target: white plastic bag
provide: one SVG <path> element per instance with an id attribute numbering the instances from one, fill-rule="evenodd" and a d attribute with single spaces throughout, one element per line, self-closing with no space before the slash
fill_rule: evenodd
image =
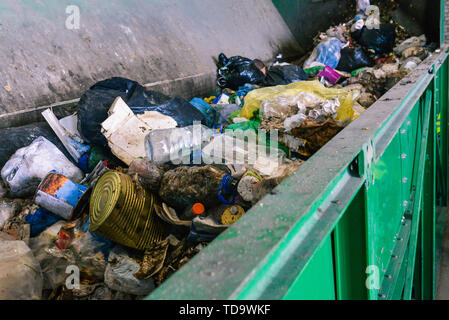
<path id="1" fill-rule="evenodd" d="M 139 296 L 145 296 L 151 293 L 155 288 L 154 280 L 152 278 L 145 280 L 140 280 L 135 277 L 135 275 L 141 268 L 137 262 L 131 259 L 126 251 L 121 246 L 117 246 L 111 250 L 108 261 L 109 261 L 104 275 L 105 283 L 110 289 L 114 290 Z"/>
<path id="2" fill-rule="evenodd" d="M 306 92 L 302 92 L 295 96 L 280 96 L 267 100 L 262 104 L 261 111 L 261 115 L 262 119 L 269 119 L 273 117 L 285 120 L 284 126 L 287 132 L 296 127 L 300 127 L 301 123 L 308 118 L 317 122 L 321 118 L 330 118 L 335 119 L 338 114 L 338 107 L 340 107 L 340 103 L 337 98 L 328 100 L 320 98 L 311 93 Z"/>
<path id="3" fill-rule="evenodd" d="M 357 0 L 357 12 L 361 12 L 365 13 L 367 8 L 370 6 L 370 0 Z"/>
<path id="4" fill-rule="evenodd" d="M 83 179 L 83 174 L 81 170 L 69 161 L 61 151 L 53 144 L 44 137 L 38 137 L 30 146 L 19 149 L 16 152 L 5 165 L 1 171 L 1 175 L 5 183 L 9 187 L 12 197 L 24 197 L 33 195 L 42 179 L 51 171 L 55 171 L 71 179 L 73 182 L 78 183 Z"/>
<path id="5" fill-rule="evenodd" d="M 39 263 L 33 255 L 29 247 L 22 241 L 0 241 L 0 300 L 40 300 L 42 295 L 43 279 Z"/>

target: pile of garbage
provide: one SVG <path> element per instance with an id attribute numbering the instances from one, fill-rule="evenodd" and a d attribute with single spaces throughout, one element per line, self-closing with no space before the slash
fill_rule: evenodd
<path id="1" fill-rule="evenodd" d="M 95 84 L 80 99 L 76 114 L 59 120 L 49 108 L 42 114 L 52 131 L 40 126 L 7 129 L 10 142 L 0 147 L 0 151 L 16 148 L 2 163 L 0 190 L 0 299 L 140 299 L 150 293 L 218 236 L 245 215 L 248 210 L 292 173 L 427 57 L 433 49 L 428 45 L 425 36 L 404 38 L 404 32 L 398 24 L 376 18 L 368 0 L 357 1 L 358 13 L 350 22 L 333 27 L 317 36 L 317 45 L 301 66 L 280 60 L 268 67 L 261 60 L 219 54 L 217 66 L 217 91 L 207 97 L 197 97 L 190 101 L 149 90 L 135 81 L 122 78 L 111 78 Z"/>

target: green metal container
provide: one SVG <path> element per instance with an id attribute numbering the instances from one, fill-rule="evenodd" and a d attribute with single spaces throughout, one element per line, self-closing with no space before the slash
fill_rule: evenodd
<path id="1" fill-rule="evenodd" d="M 233 226 L 225 232 L 154 292 L 147 299 L 371 299 L 434 299 L 439 265 L 439 252 L 448 204 L 448 96 L 449 64 L 447 47 L 442 47 L 441 52 L 430 57 L 303 165 L 272 194 L 266 197 Z M 311 7 L 311 1 L 275 1 L 293 31 L 294 19 L 286 13 L 289 3 Z M 441 39 L 444 39 L 444 1 L 436 1 L 441 7 Z M 298 13 L 292 9 L 290 15 Z"/>

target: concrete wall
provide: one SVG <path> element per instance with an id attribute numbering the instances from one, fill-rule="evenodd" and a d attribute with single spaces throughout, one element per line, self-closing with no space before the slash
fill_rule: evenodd
<path id="1" fill-rule="evenodd" d="M 179 95 L 189 98 L 195 94 L 205 94 L 215 89 L 215 59 L 221 51 L 230 55 L 240 55 L 267 60 L 272 58 L 280 51 L 288 55 L 301 50 L 295 38 L 270 0 L 44 0 L 0 0 L 0 127 L 19 125 L 42 119 L 40 113 L 42 107 L 56 103 L 54 111 L 62 113 L 66 106 L 73 108 L 76 104 L 76 100 L 60 105 L 59 102 L 75 99 L 96 82 L 112 76 L 128 77 L 152 88 L 171 95 Z M 71 16 L 65 12 L 68 5 L 77 5 L 80 10 L 80 28 L 72 30 L 66 28 L 66 20 Z"/>

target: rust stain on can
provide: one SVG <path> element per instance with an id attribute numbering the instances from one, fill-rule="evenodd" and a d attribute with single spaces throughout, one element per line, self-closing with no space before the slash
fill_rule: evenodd
<path id="1" fill-rule="evenodd" d="M 51 173 L 47 175 L 47 176 L 42 182 L 39 189 L 40 190 L 45 193 L 50 195 L 55 196 L 56 192 L 69 180 L 67 177 L 54 173 Z"/>

